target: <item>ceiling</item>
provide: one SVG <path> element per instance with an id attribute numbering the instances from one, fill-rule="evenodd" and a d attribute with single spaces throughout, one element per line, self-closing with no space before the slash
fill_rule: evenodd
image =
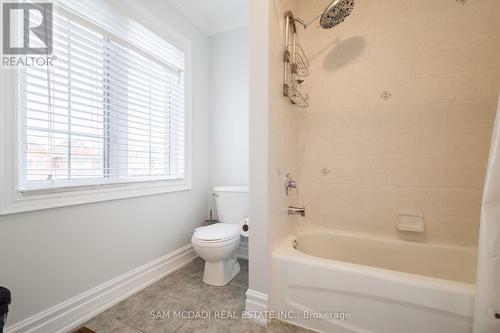
<path id="1" fill-rule="evenodd" d="M 248 25 L 248 0 L 168 0 L 174 7 L 191 21 L 195 25 L 208 35 L 213 35 L 231 30 Z"/>

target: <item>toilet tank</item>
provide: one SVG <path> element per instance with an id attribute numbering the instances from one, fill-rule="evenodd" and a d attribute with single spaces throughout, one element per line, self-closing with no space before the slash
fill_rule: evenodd
<path id="1" fill-rule="evenodd" d="M 214 187 L 214 194 L 216 203 L 218 220 L 221 222 L 226 223 L 238 224 L 243 219 L 248 217 L 248 208 L 249 204 L 248 187 L 244 186 L 229 186 L 225 187 Z"/>

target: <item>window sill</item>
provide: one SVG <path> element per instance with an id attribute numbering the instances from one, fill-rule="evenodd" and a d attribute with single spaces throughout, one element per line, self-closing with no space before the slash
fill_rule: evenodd
<path id="1" fill-rule="evenodd" d="M 6 193 L 2 196 L 5 200 L 0 203 L 0 215 L 5 215 L 17 213 L 84 204 L 139 197 L 167 193 L 182 191 L 187 191 L 191 189 L 191 183 L 184 181 L 164 181 L 137 183 L 125 183 L 106 186 L 97 186 L 82 188 L 75 190 L 66 189 L 63 191 L 50 191 L 23 193 L 16 191 L 13 193 Z"/>
<path id="2" fill-rule="evenodd" d="M 29 183 L 22 185 L 19 191 L 21 195 L 35 195 L 60 192 L 67 192 L 87 190 L 93 190 L 107 188 L 118 187 L 127 189 L 138 184 L 143 184 L 169 186 L 184 184 L 185 180 L 166 176 L 164 177 L 143 177 L 139 179 L 114 179 L 110 178 L 104 179 L 102 178 L 67 181 L 49 182 Z"/>

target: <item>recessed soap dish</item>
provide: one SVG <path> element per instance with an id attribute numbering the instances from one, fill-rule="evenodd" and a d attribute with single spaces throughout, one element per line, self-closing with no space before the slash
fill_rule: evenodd
<path id="1" fill-rule="evenodd" d="M 414 232 L 423 233 L 425 230 L 424 222 L 424 218 L 423 214 L 398 214 L 397 219 L 396 227 L 398 231 Z"/>

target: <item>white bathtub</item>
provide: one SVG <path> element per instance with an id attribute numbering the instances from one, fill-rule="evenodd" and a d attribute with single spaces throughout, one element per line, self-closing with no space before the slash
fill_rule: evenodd
<path id="1" fill-rule="evenodd" d="M 477 252 L 475 248 L 441 245 L 434 245 L 372 237 L 368 235 L 315 230 L 288 237 L 272 255 L 270 306 L 273 311 L 292 311 L 295 316 L 285 319 L 298 325 L 322 332 L 342 333 L 346 332 L 403 333 L 471 333 L 474 296 L 474 287 Z M 331 319 L 306 319 L 303 315 L 316 313 L 337 318 L 336 312 L 351 314 L 348 320 Z"/>

